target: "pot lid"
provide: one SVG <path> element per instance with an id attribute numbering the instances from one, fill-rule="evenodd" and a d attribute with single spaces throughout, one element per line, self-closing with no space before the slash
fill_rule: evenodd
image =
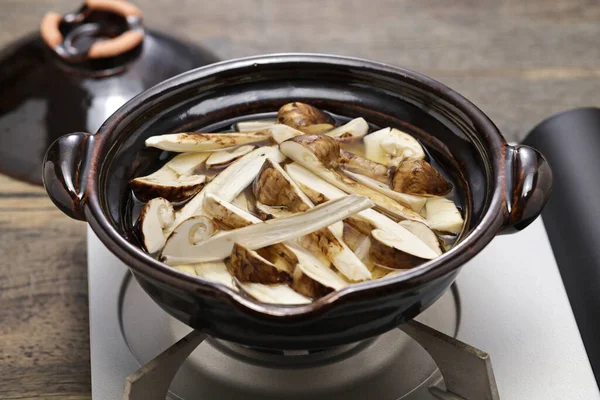
<path id="1" fill-rule="evenodd" d="M 0 126 L 0 173 L 41 185 L 41 164 L 47 147 L 60 136 L 75 131 L 95 132 L 107 117 L 133 96 L 162 81 L 185 71 L 217 61 L 216 57 L 207 51 L 143 27 L 141 11 L 131 3 L 118 0 L 87 0 L 77 11 L 63 15 L 53 12 L 46 13 L 41 22 L 40 31 L 16 41 L 0 52 Z"/>

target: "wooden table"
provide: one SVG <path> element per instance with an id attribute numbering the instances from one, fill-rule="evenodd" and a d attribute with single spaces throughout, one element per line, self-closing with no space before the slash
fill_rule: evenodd
<path id="1" fill-rule="evenodd" d="M 509 140 L 518 140 L 539 121 L 553 113 L 573 107 L 600 104 L 600 2 L 596 0 L 524 0 L 403 1 L 395 0 L 346 1 L 296 0 L 155 1 L 136 1 L 144 11 L 147 25 L 205 45 L 223 59 L 263 53 L 293 51 L 333 53 L 363 57 L 411 68 L 429 75 L 456 89 L 481 107 L 497 124 Z M 71 220 L 54 208 L 42 189 L 0 176 L 0 399 L 31 399 L 35 398 L 90 399 L 90 379 L 85 236 L 85 225 Z M 62 0 L 1 0 L 0 46 L 36 28 L 45 10 L 67 12 L 77 7 L 77 2 Z"/>

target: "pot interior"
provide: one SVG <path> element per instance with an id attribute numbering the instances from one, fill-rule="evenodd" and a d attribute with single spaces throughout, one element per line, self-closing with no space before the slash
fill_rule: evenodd
<path id="1" fill-rule="evenodd" d="M 465 225 L 459 241 L 475 228 L 483 216 L 491 195 L 495 189 L 492 168 L 495 153 L 493 139 L 477 128 L 479 122 L 474 120 L 447 96 L 448 89 L 425 77 L 372 63 L 292 62 L 294 61 L 257 63 L 222 63 L 215 66 L 190 72 L 163 83 L 143 94 L 118 111 L 111 120 L 115 120 L 114 129 L 106 131 L 104 164 L 101 168 L 98 186 L 100 201 L 111 224 L 129 241 L 137 245 L 137 240 L 132 233 L 132 221 L 137 211 L 128 187 L 128 179 L 152 172 L 165 162 L 168 155 L 156 149 L 146 149 L 143 142 L 150 136 L 178 132 L 226 130 L 239 120 L 269 117 L 283 104 L 293 101 L 305 102 L 332 113 L 342 119 L 361 117 L 377 127 L 395 127 L 413 135 L 426 147 L 432 157 L 448 175 L 454 186 L 455 199 L 465 212 Z"/>

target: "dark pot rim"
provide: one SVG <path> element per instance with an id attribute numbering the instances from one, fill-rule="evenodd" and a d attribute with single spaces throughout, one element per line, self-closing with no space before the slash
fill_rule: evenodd
<path id="1" fill-rule="evenodd" d="M 167 80 L 140 94 L 125 104 L 102 125 L 95 137 L 87 184 L 87 197 L 85 201 L 85 216 L 94 231 L 108 248 L 130 268 L 147 278 L 189 292 L 213 292 L 249 311 L 272 317 L 307 317 L 326 311 L 343 298 L 374 291 L 384 287 L 388 290 L 404 290 L 421 285 L 447 274 L 459 268 L 484 248 L 509 221 L 508 203 L 511 189 L 507 189 L 506 165 L 508 145 L 493 122 L 477 107 L 461 95 L 431 78 L 410 70 L 382 63 L 349 57 L 317 54 L 274 54 L 225 61 L 192 70 Z M 133 115 L 140 106 L 147 102 L 157 102 L 160 96 L 180 90 L 192 81 L 225 71 L 233 71 L 239 68 L 258 68 L 279 63 L 337 65 L 362 70 L 377 76 L 399 79 L 426 90 L 433 95 L 451 104 L 471 120 L 487 155 L 488 168 L 491 172 L 490 188 L 483 215 L 478 225 L 453 248 L 439 257 L 397 276 L 354 284 L 326 296 L 309 305 L 289 307 L 269 305 L 252 300 L 222 285 L 189 275 L 167 266 L 127 241 L 108 220 L 103 209 L 102 196 L 98 193 L 103 165 L 103 153 L 108 152 L 116 133 L 128 123 L 127 116 Z"/>

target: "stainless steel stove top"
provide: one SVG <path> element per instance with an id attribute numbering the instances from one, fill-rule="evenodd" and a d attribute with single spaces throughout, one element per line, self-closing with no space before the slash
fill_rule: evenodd
<path id="1" fill-rule="evenodd" d="M 421 322 L 489 353 L 502 399 L 600 399 L 600 394 L 592 373 L 542 222 L 538 221 L 517 235 L 499 237 L 463 269 L 454 288 L 417 319 Z M 172 383 L 170 395 L 171 399 L 306 399 L 428 399 L 433 398 L 428 387 L 440 383 L 441 377 L 433 361 L 425 351 L 401 331 L 394 330 L 373 340 L 316 355 L 297 354 L 284 356 L 259 354 L 231 344 L 210 339 L 201 344 L 185 362 Z M 187 334 L 191 329 L 167 315 L 150 299 L 130 276 L 126 267 L 102 245 L 90 230 L 88 236 L 88 259 L 93 400 L 120 399 L 126 377 Z M 291 356 L 306 365 L 288 365 Z"/>

